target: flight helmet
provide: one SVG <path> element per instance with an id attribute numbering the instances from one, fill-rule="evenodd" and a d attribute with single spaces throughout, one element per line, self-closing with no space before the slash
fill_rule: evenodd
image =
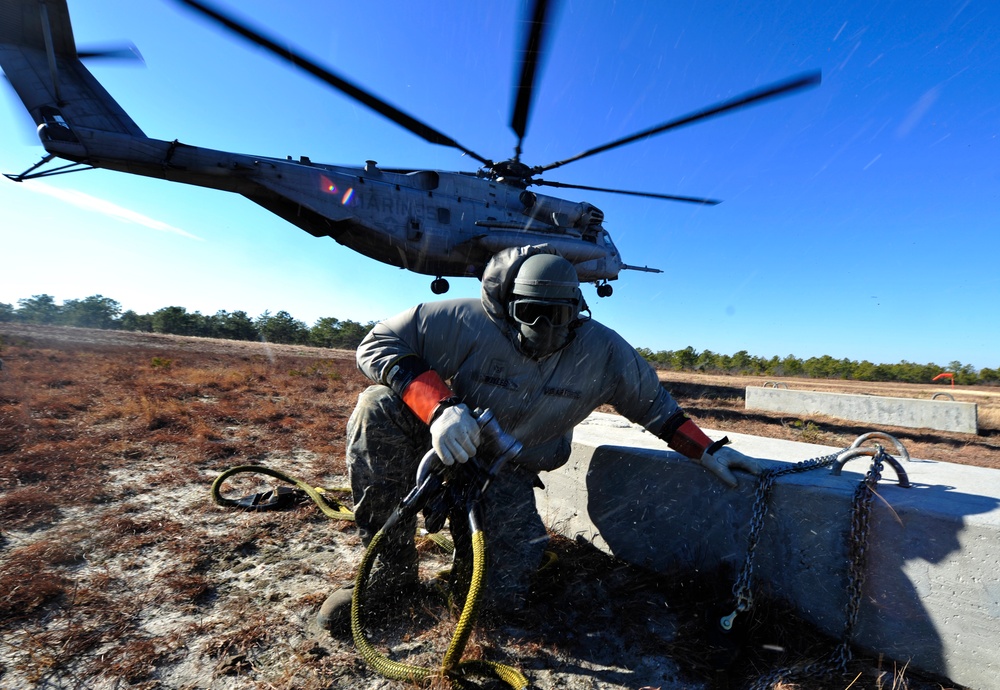
<path id="1" fill-rule="evenodd" d="M 575 267 L 566 259 L 554 254 L 535 254 L 526 259 L 519 268 L 514 280 L 512 292 L 508 305 L 508 315 L 518 330 L 521 348 L 535 358 L 544 357 L 564 347 L 571 340 L 571 325 L 578 320 L 583 300 Z"/>

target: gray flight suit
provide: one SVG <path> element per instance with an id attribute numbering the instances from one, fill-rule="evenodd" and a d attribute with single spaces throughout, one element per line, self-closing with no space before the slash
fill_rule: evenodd
<path id="1" fill-rule="evenodd" d="M 515 325 L 505 314 L 517 270 L 526 257 L 546 250 L 537 246 L 500 251 L 487 266 L 483 275 L 481 299 L 453 299 L 421 304 L 376 325 L 357 349 L 358 369 L 378 384 L 363 392 L 348 424 L 347 457 L 358 523 L 366 545 L 414 484 L 417 464 L 430 445 L 430 431 L 388 386 L 388 372 L 401 358 L 417 355 L 447 382 L 457 398 L 472 408 L 492 409 L 501 427 L 525 445 L 522 454 L 491 484 L 485 500 L 489 576 L 485 600 L 506 611 L 522 607 L 533 574 L 540 563 L 548 538 L 533 501 L 539 472 L 554 470 L 568 461 L 573 428 L 599 406 L 609 404 L 628 419 L 657 434 L 679 407 L 659 382 L 654 370 L 621 336 L 594 320 L 584 320 L 575 327 L 569 344 L 553 354 L 536 361 L 521 350 Z M 386 568 L 409 578 L 415 576 L 416 552 L 411 539 L 415 525 L 408 526 Z"/>

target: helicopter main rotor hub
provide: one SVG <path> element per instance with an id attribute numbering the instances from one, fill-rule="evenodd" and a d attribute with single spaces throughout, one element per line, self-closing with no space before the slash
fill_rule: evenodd
<path id="1" fill-rule="evenodd" d="M 501 161 L 491 166 L 490 171 L 490 176 L 498 182 L 524 189 L 532 183 L 531 177 L 533 173 L 533 169 L 525 164 L 516 159 L 508 159 L 510 160 Z"/>

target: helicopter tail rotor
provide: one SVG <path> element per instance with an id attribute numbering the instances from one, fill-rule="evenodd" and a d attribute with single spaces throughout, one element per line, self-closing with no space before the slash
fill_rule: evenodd
<path id="1" fill-rule="evenodd" d="M 77 49 L 77 56 L 83 60 L 104 59 L 130 61 L 138 62 L 143 67 L 146 65 L 145 60 L 138 48 L 134 43 L 130 42 L 122 45 L 116 45 L 101 47 L 93 47 L 85 49 Z"/>

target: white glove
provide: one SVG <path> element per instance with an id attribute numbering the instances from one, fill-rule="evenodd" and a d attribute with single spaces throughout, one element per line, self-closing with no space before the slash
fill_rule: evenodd
<path id="1" fill-rule="evenodd" d="M 703 454 L 699 462 L 703 467 L 711 472 L 724 482 L 731 488 L 736 488 L 738 484 L 737 477 L 733 474 L 732 469 L 740 469 L 758 476 L 765 468 L 764 462 L 757 458 L 747 456 L 727 446 L 721 446 L 714 454 L 707 452 Z"/>
<path id="2" fill-rule="evenodd" d="M 456 462 L 464 463 L 475 454 L 480 442 L 480 429 L 476 419 L 465 404 L 457 404 L 444 409 L 432 423 L 430 427 L 432 446 L 443 464 L 449 466 Z"/>

